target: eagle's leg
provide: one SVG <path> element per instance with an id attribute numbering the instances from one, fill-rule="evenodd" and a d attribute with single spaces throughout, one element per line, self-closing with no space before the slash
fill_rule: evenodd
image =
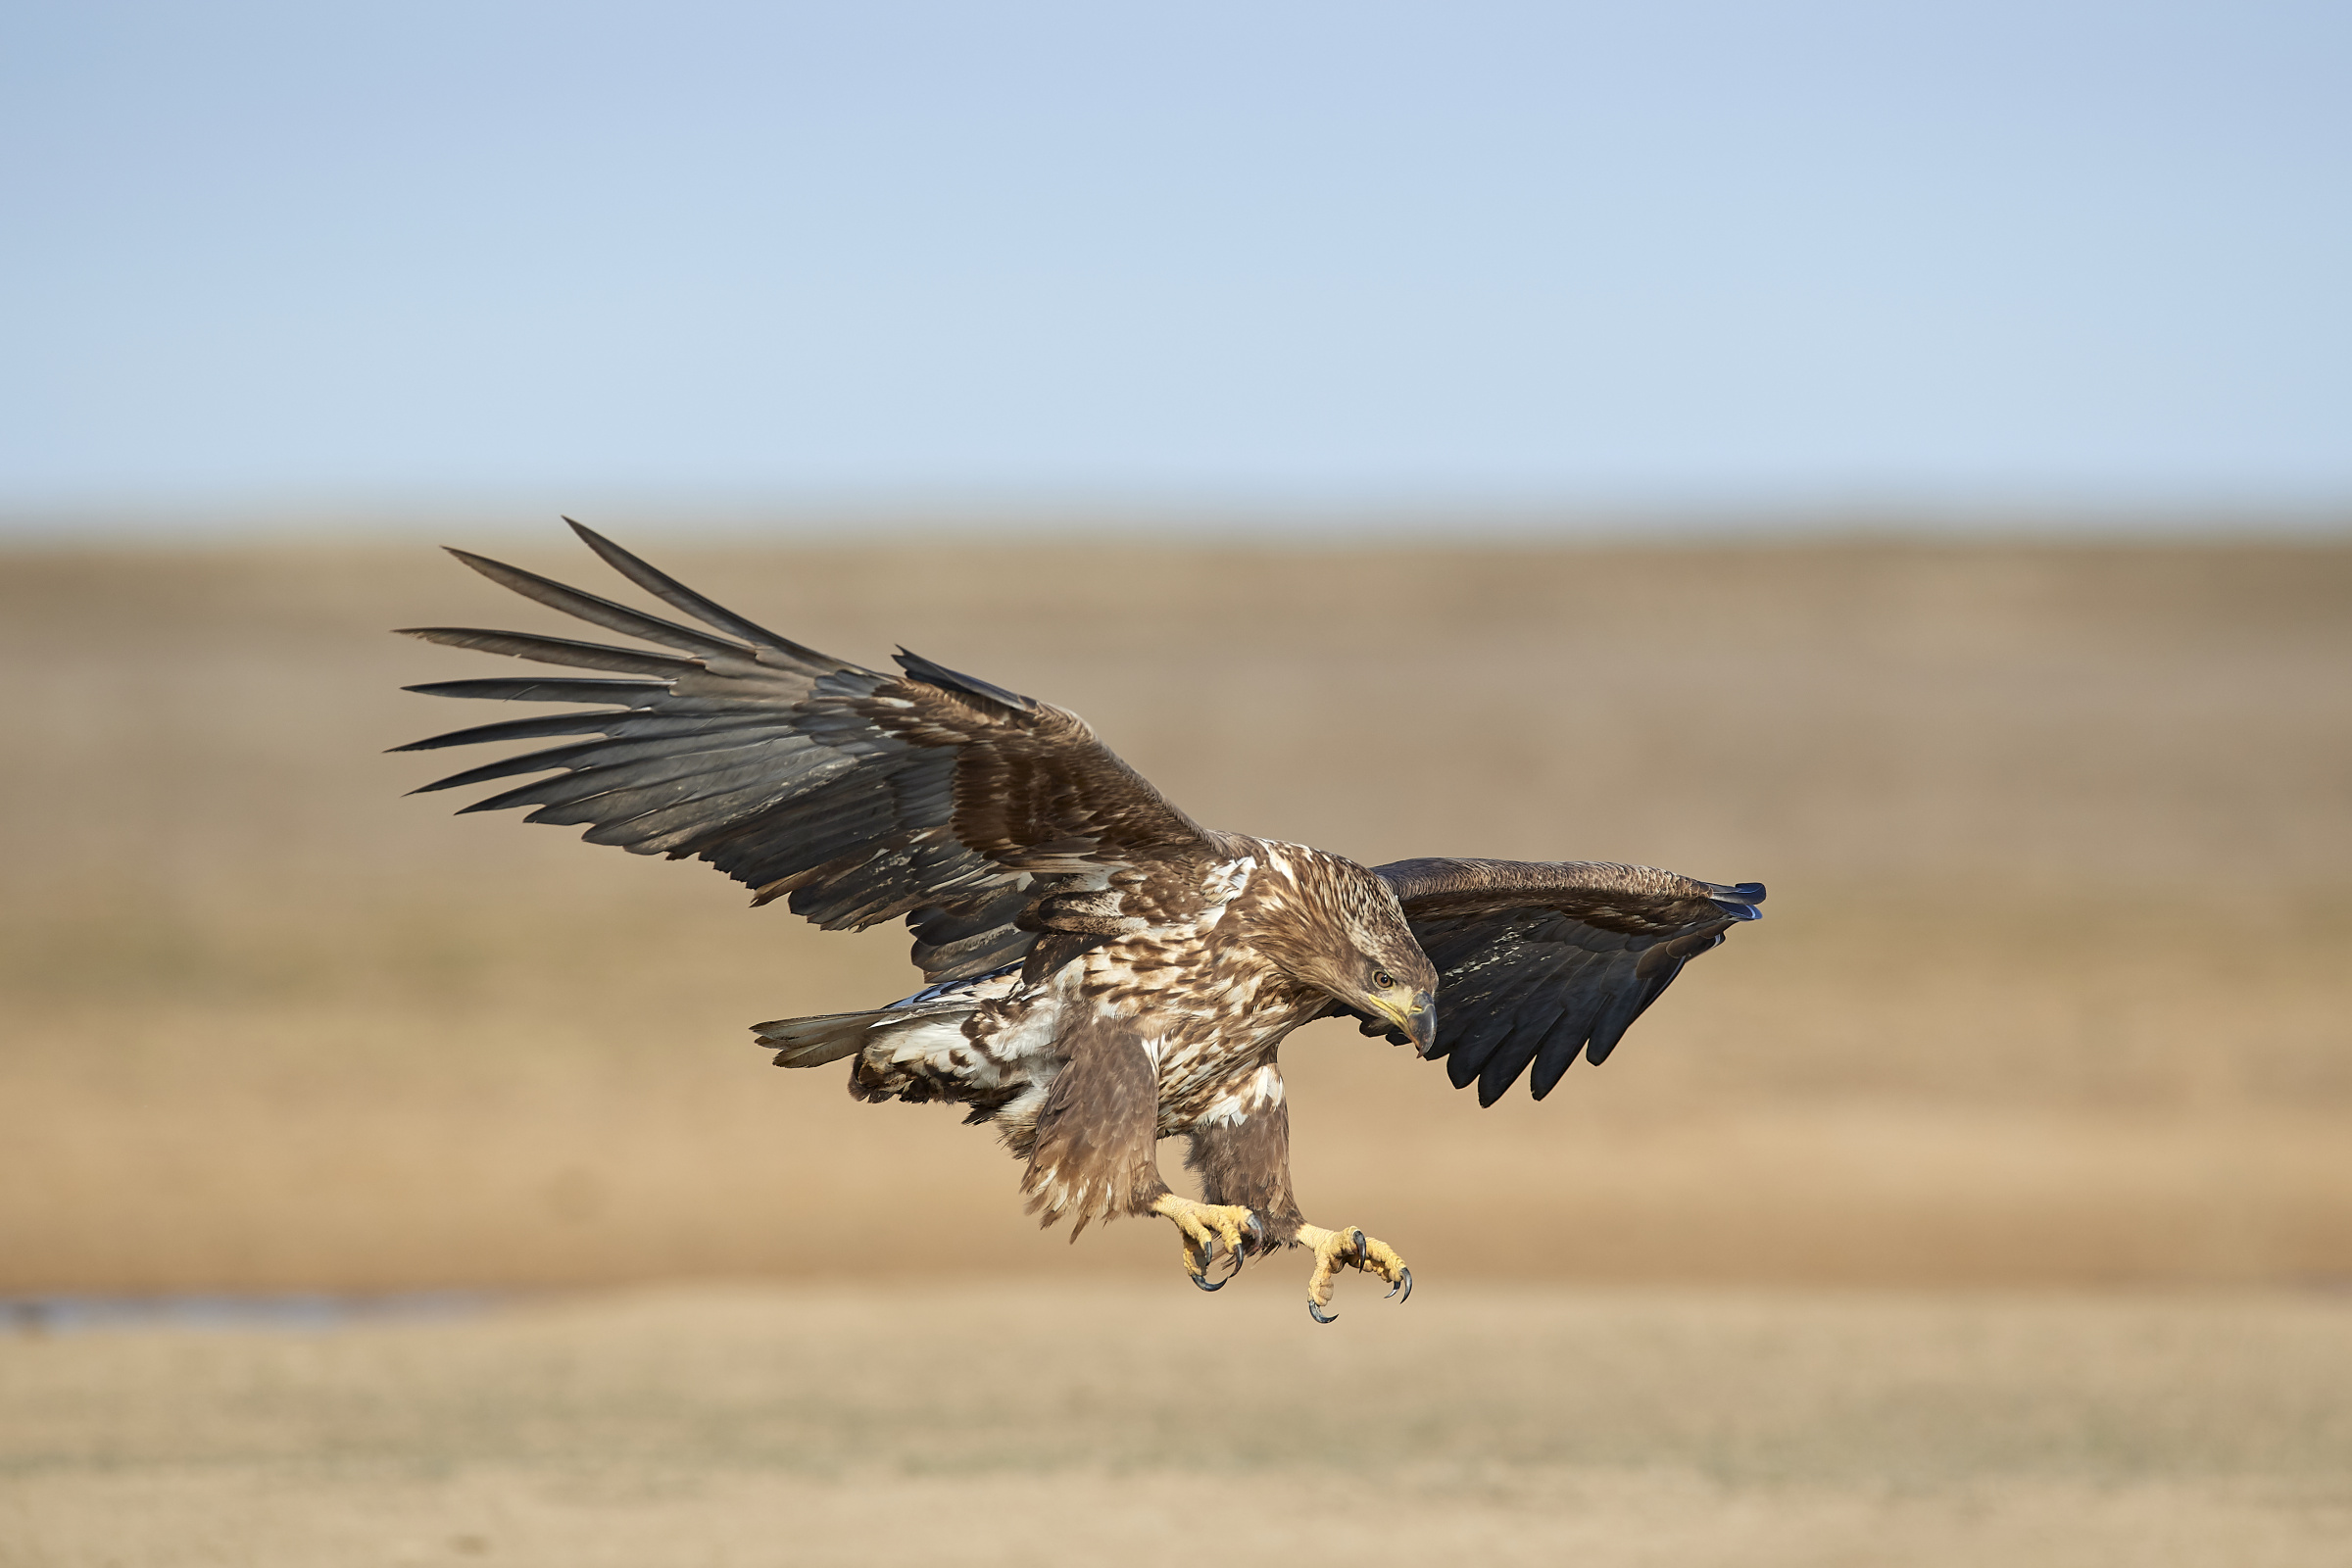
<path id="1" fill-rule="evenodd" d="M 1092 1218 L 1154 1213 L 1172 1220 L 1183 1235 L 1185 1267 L 1201 1289 L 1217 1290 L 1230 1279 L 1210 1281 L 1210 1268 L 1221 1243 L 1237 1272 L 1252 1242 L 1261 1251 L 1277 1238 L 1247 1206 L 1187 1199 L 1171 1193 L 1156 1168 L 1157 1103 L 1153 1063 L 1132 1031 L 1114 1022 L 1099 1020 L 1071 1041 L 1071 1056 L 1056 1078 L 1038 1119 L 1024 1183 L 1033 1212 L 1042 1212 L 1047 1225 L 1065 1215 L 1073 1219 L 1073 1240 Z"/>
<path id="2" fill-rule="evenodd" d="M 1278 1243 L 1312 1249 L 1316 1261 L 1308 1286 L 1308 1309 L 1317 1322 L 1331 1322 L 1337 1315 L 1327 1312 L 1336 1271 L 1345 1265 L 1379 1274 L 1392 1285 L 1390 1294 L 1400 1300 L 1410 1293 L 1411 1275 L 1395 1250 L 1352 1227 L 1336 1231 L 1306 1224 L 1293 1194 L 1288 1163 L 1287 1104 L 1278 1100 L 1258 1106 L 1241 1118 L 1195 1127 L 1187 1163 L 1200 1174 L 1210 1203 L 1239 1203 L 1262 1217 Z"/>
<path id="3" fill-rule="evenodd" d="M 1219 1290 L 1238 1273 L 1250 1250 L 1263 1250 L 1272 1243 L 1262 1221 L 1246 1206 L 1200 1202 L 1168 1192 L 1152 1203 L 1151 1211 L 1173 1221 L 1183 1235 L 1184 1265 L 1198 1287 L 1207 1291 Z M 1219 1243 L 1223 1243 L 1232 1263 L 1225 1277 L 1212 1282 L 1209 1275 Z"/>
<path id="4" fill-rule="evenodd" d="M 1337 1313 L 1325 1311 L 1331 1301 L 1333 1281 L 1339 1267 L 1352 1267 L 1377 1274 L 1390 1283 L 1389 1296 L 1401 1301 L 1409 1298 L 1413 1281 L 1409 1269 L 1394 1249 L 1353 1226 L 1333 1231 L 1301 1222 L 1294 1236 L 1295 1244 L 1312 1249 L 1316 1262 L 1308 1283 L 1309 1315 L 1321 1324 L 1336 1320 Z"/>

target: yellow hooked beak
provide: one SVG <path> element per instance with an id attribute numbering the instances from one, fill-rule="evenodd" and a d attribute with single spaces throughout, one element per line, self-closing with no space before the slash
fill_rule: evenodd
<path id="1" fill-rule="evenodd" d="M 1434 996 L 1426 990 L 1411 994 L 1409 1001 L 1372 995 L 1366 999 L 1381 1014 L 1395 1023 L 1407 1037 L 1420 1056 L 1427 1057 L 1434 1046 L 1436 1031 L 1436 1011 Z"/>

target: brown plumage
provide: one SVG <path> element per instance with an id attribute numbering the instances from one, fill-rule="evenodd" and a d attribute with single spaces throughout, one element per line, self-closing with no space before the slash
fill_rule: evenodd
<path id="1" fill-rule="evenodd" d="M 890 674 L 819 655 L 733 614 L 575 522 L 577 534 L 624 578 L 702 624 L 665 619 L 462 551 L 459 560 L 516 593 L 663 651 L 468 628 L 413 628 L 423 639 L 605 674 L 459 680 L 410 688 L 445 696 L 599 707 L 463 729 L 400 749 L 564 738 L 424 785 L 428 791 L 538 774 L 464 809 L 533 807 L 526 820 L 581 826 L 588 841 L 702 860 L 829 929 L 905 919 L 927 986 L 886 1008 L 755 1025 L 786 1067 L 850 1059 L 852 1093 L 861 1100 L 949 1101 L 996 1127 L 1024 1166 L 1023 1191 L 1045 1223 L 1157 1212 L 1178 1224 L 1192 1276 L 1206 1289 L 1220 1248 L 1232 1265 L 1277 1244 L 1314 1250 L 1308 1307 L 1323 1322 L 1336 1268 L 1362 1267 L 1409 1295 L 1411 1275 L 1393 1250 L 1354 1229 L 1308 1225 L 1291 1191 L 1280 1041 L 1304 1021 L 1340 1013 L 1435 1058 L 1490 1104 L 1530 1069 L 1541 1099 L 1580 1054 L 1596 1065 L 1687 961 L 1756 912 L 1765 891 L 1610 863 L 1420 859 L 1371 869 L 1318 850 L 1201 828 L 1104 747 L 1076 715 L 901 651 Z M 1186 1135 L 1206 1201 L 1176 1198 L 1158 1175 L 1155 1141 Z"/>

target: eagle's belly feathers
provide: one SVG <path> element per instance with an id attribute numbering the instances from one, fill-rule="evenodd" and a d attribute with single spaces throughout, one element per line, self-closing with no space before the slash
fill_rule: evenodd
<path id="1" fill-rule="evenodd" d="M 867 1049 L 859 1076 L 868 1098 L 950 1099 L 973 1105 L 1019 1143 L 1033 1127 L 1077 1041 L 1107 1025 L 1133 1037 L 1151 1059 L 1156 1080 L 1160 1134 L 1166 1136 L 1203 1124 L 1231 1123 L 1282 1101 L 1281 1078 L 1272 1063 L 1281 1038 L 1321 1011 L 1325 998 L 1285 976 L 1249 937 L 1247 920 L 1227 920 L 1228 909 L 1248 891 L 1255 861 L 1248 858 L 1212 866 L 1202 886 L 1204 896 L 1188 916 L 1103 941 L 1039 980 L 1022 982 L 1012 970 L 928 988 L 893 1006 L 909 1017 Z"/>
<path id="2" fill-rule="evenodd" d="M 1323 999 L 1287 979 L 1241 932 L 1221 928 L 1214 918 L 1126 937 L 1086 955 L 1078 995 L 1094 1004 L 1117 1010 L 1152 1060 L 1157 1086 L 1160 1135 L 1169 1136 L 1206 1122 L 1235 1122 L 1256 1109 L 1282 1102 L 1281 1078 L 1272 1063 L 1281 1039 L 1321 1010 Z"/>

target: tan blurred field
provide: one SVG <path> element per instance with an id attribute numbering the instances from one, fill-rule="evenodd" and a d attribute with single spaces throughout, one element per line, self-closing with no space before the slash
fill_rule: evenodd
<path id="1" fill-rule="evenodd" d="M 1773 886 L 1766 920 L 1692 966 L 1606 1067 L 1483 1113 L 1432 1067 L 1327 1024 L 1288 1051 L 1299 1186 L 1311 1213 L 1390 1238 L 1421 1281 L 1402 1311 L 1344 1283 L 1338 1328 L 1307 1325 L 1294 1260 L 1266 1260 L 1215 1298 L 1183 1285 L 1164 1226 L 1118 1225 L 1070 1247 L 1020 1215 L 1012 1164 L 944 1109 L 854 1104 L 834 1073 L 777 1073 L 747 1043 L 750 1020 L 882 1002 L 908 989 L 901 933 L 816 934 L 699 866 L 649 862 L 403 792 L 436 770 L 383 747 L 493 714 L 396 691 L 484 662 L 383 635 L 396 623 L 555 624 L 424 548 L 18 553 L 0 558 L 0 651 L 11 698 L 0 816 L 11 892 L 0 936 L 0 1294 L 743 1283 L 553 1298 L 465 1321 L 269 1336 L 166 1329 L 0 1338 L 0 1564 L 1294 1561 L 1353 1551 L 1507 1564 L 2352 1562 L 2352 546 L 1791 546 L 1215 552 L 1063 544 L 649 552 L 756 617 L 870 663 L 896 642 L 1070 706 L 1202 820 L 1354 853 L 1624 858 Z M 556 534 L 500 555 L 597 585 Z"/>
<path id="2" fill-rule="evenodd" d="M 1435 1281 L 1403 1311 L 1348 1303 L 1337 1326 L 1315 1329 L 1270 1270 L 1212 1298 L 1161 1282 L 658 1291 L 545 1303 L 466 1321 L 287 1335 L 145 1331 L 1 1340 L 0 1555 L 7 1568 L 171 1563 L 261 1568 L 485 1562 L 563 1568 L 763 1564 L 1285 1565 L 1352 1560 L 1632 1568 L 1830 1565 L 2311 1568 L 2352 1562 L 2352 1308 L 2322 1296 L 1821 1293 L 1484 1286 Z"/>
<path id="3" fill-rule="evenodd" d="M 1298 1177 L 1309 1211 L 1390 1237 L 1424 1277 L 1882 1283 L 2288 1282 L 2352 1275 L 2352 919 L 2338 891 L 2352 872 L 2352 547 L 1745 547 L 1208 552 L 1067 544 L 654 553 L 689 579 L 824 648 L 875 662 L 896 641 L 1070 706 L 1201 819 L 1383 859 L 1422 852 L 1621 858 L 1773 886 L 1767 919 L 1692 967 L 1607 1066 L 1483 1113 L 1431 1067 L 1330 1023 L 1291 1047 Z M 570 1284 L 678 1276 L 1140 1272 L 1174 1280 L 1164 1228 L 1122 1225 L 1071 1249 L 1020 1216 L 1013 1165 L 943 1108 L 854 1104 L 833 1074 L 775 1072 L 747 1044 L 751 1020 L 887 1001 L 908 987 L 903 933 L 818 934 L 699 865 L 647 861 L 404 791 L 438 771 L 385 746 L 494 713 L 395 689 L 495 662 L 384 635 L 392 624 L 558 622 L 423 548 L 17 554 L 0 560 L 11 730 L 0 806 L 9 876 L 0 1093 L 0 1291 Z M 590 581 L 602 567 L 552 530 L 520 563 Z"/>

